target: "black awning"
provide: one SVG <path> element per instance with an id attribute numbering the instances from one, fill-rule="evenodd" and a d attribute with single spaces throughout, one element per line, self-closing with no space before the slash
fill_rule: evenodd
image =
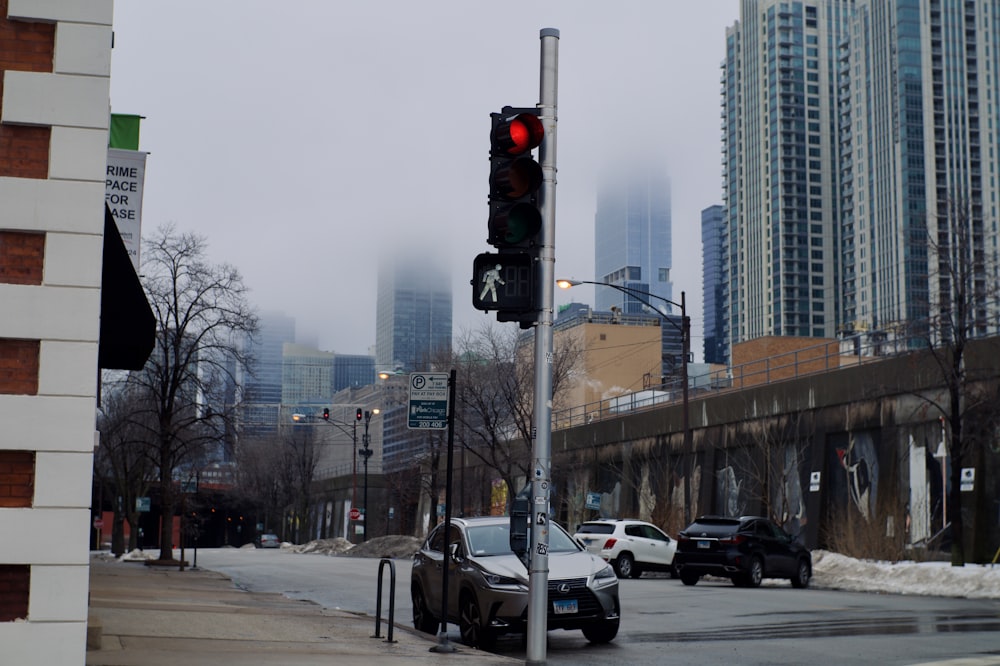
<path id="1" fill-rule="evenodd" d="M 106 369 L 142 370 L 153 349 L 155 341 L 156 321 L 143 289 L 118 230 L 112 214 L 106 204 L 105 213 L 101 299 L 99 353 L 99 368 Z"/>

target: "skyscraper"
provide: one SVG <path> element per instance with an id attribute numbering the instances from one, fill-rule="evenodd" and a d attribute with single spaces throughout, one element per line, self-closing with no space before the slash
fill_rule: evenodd
<path id="1" fill-rule="evenodd" d="M 632 164 L 613 175 L 605 175 L 598 195 L 595 219 L 595 264 L 596 280 L 658 295 L 673 301 L 671 274 L 672 261 L 670 184 L 663 168 L 640 163 Z M 608 311 L 614 305 L 626 313 L 642 312 L 646 307 L 640 301 L 614 289 L 597 287 L 595 297 L 597 311 Z M 664 305 L 654 300 L 650 302 L 657 307 Z"/>
<path id="2" fill-rule="evenodd" d="M 976 272 L 974 283 L 995 285 L 998 244 L 1000 109 L 1000 16 L 995 3 L 958 0 L 742 0 L 740 21 L 727 31 L 723 84 L 724 181 L 723 274 L 727 345 L 766 335 L 832 336 L 904 324 L 912 326 L 950 308 L 954 286 L 945 265 L 960 263 L 954 256 L 941 261 L 933 253 L 965 243 Z M 984 296 L 974 307 L 978 333 L 990 328 Z"/>
<path id="3" fill-rule="evenodd" d="M 251 362 L 248 375 L 243 382 L 245 389 L 242 406 L 242 426 L 246 432 L 270 432 L 278 427 L 280 416 L 280 404 L 282 400 L 282 352 L 284 343 L 295 341 L 295 322 L 293 318 L 277 312 L 262 313 L 259 319 L 259 330 L 251 346 Z"/>
<path id="4" fill-rule="evenodd" d="M 949 269 L 940 269 L 934 250 L 967 244 L 981 259 L 972 261 L 976 280 L 996 285 L 985 273 L 987 265 L 996 268 L 998 212 L 1000 208 L 1000 36 L 1000 9 L 996 2 L 967 2 L 960 0 L 896 0 L 892 2 L 858 1 L 841 59 L 840 108 L 842 159 L 847 176 L 843 183 L 844 328 L 861 331 L 918 322 L 951 303 Z"/>
<path id="5" fill-rule="evenodd" d="M 246 382 L 246 401 L 254 403 L 279 404 L 282 399 L 282 364 L 284 343 L 295 343 L 295 318 L 276 312 L 264 312 L 259 318 L 259 330 L 251 348 L 253 361 L 251 367 L 251 375 Z"/>
<path id="6" fill-rule="evenodd" d="M 836 332 L 840 256 L 839 155 L 837 120 L 838 46 L 845 33 L 851 0 L 743 0 L 738 23 L 727 30 L 723 83 L 723 119 L 724 155 L 723 296 L 728 314 L 726 324 L 727 345 L 768 335 L 832 337 Z"/>
<path id="7" fill-rule="evenodd" d="M 723 250 L 721 235 L 723 219 L 723 206 L 714 204 L 701 212 L 703 284 L 703 304 L 704 362 L 709 363 L 725 363 L 724 329 L 723 324 L 725 310 L 723 306 L 722 262 Z"/>
<path id="8" fill-rule="evenodd" d="M 431 361 L 440 353 L 450 354 L 452 335 L 452 294 L 450 276 L 440 268 L 441 264 L 425 253 L 412 253 L 392 261 L 383 261 L 380 265 L 378 287 L 376 321 L 376 371 L 399 370 L 406 372 L 427 370 Z"/>

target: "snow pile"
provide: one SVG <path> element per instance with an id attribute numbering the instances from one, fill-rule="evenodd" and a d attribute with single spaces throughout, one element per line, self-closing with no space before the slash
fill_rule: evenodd
<path id="1" fill-rule="evenodd" d="M 140 549 L 135 549 L 121 556 L 120 561 L 134 562 L 139 561 L 155 560 L 158 556 L 158 551 L 154 552 L 153 551 L 147 552 Z"/>
<path id="2" fill-rule="evenodd" d="M 341 537 L 337 537 L 332 539 L 323 539 L 310 541 L 304 544 L 299 545 L 295 545 L 285 542 L 281 543 L 281 550 L 297 553 L 309 553 L 329 555 L 339 555 L 355 547 L 347 540 Z"/>
<path id="3" fill-rule="evenodd" d="M 947 562 L 918 562 L 907 561 L 895 562 L 859 560 L 828 551 L 816 550 L 813 554 L 813 584 L 818 587 L 853 591 L 974 598 L 1000 598 L 1000 566 L 967 564 L 963 567 L 953 567 Z"/>
<path id="4" fill-rule="evenodd" d="M 411 536 L 395 535 L 377 537 L 356 545 L 343 538 L 326 539 L 316 540 L 300 545 L 282 544 L 282 549 L 295 553 L 305 553 L 335 556 L 345 555 L 353 557 L 380 558 L 401 558 L 410 557 L 419 550 L 422 540 Z"/>
<path id="5" fill-rule="evenodd" d="M 354 557 L 385 558 L 404 558 L 411 557 L 419 550 L 422 540 L 412 536 L 396 535 L 390 535 L 371 539 L 355 546 L 344 554 Z"/>

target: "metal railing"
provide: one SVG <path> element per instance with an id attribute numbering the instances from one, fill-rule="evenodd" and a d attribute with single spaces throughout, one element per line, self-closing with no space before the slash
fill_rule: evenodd
<path id="1" fill-rule="evenodd" d="M 690 399 L 706 394 L 741 390 L 860 365 L 927 347 L 926 338 L 894 335 L 891 331 L 868 331 L 775 355 L 703 374 L 689 376 Z M 628 413 L 643 411 L 667 404 L 680 403 L 682 399 L 682 382 L 680 378 L 636 392 L 624 394 L 552 412 L 552 429 L 563 429 L 587 424 Z"/>
<path id="2" fill-rule="evenodd" d="M 321 468 L 317 468 L 314 472 L 313 479 L 317 481 L 345 476 L 349 476 L 356 472 L 360 477 L 361 471 L 361 464 L 356 470 L 353 462 L 347 462 Z M 382 474 L 382 464 L 381 460 L 371 460 L 369 463 L 369 474 Z"/>

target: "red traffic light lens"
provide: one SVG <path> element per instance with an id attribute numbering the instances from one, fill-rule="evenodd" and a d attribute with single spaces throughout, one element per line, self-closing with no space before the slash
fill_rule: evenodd
<path id="1" fill-rule="evenodd" d="M 493 138 L 494 146 L 500 151 L 508 155 L 518 155 L 528 151 L 538 146 L 544 138 L 544 128 L 538 117 L 530 114 L 520 114 L 512 119 L 497 125 L 495 134 Z"/>

